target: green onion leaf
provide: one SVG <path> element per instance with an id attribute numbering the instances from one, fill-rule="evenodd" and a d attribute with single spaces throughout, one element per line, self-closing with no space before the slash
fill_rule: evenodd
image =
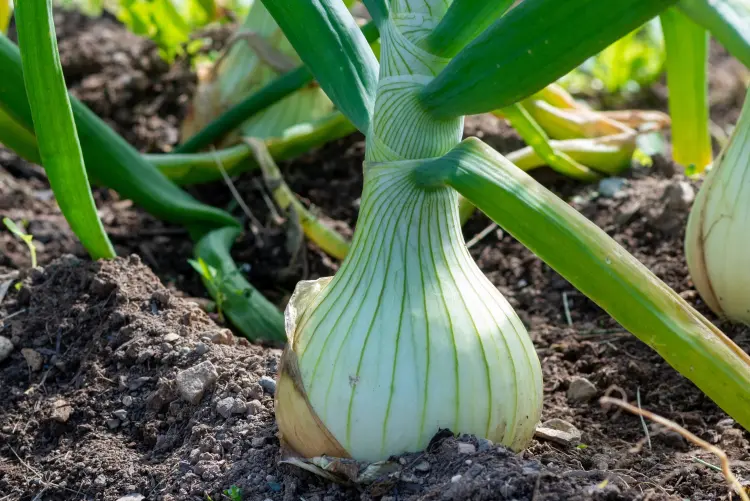
<path id="1" fill-rule="evenodd" d="M 714 37 L 724 45 L 732 55 L 738 59 L 746 66 L 750 68 L 750 3 L 746 0 L 682 0 L 678 5 L 679 9 L 696 23 L 708 29 Z"/>
<path id="2" fill-rule="evenodd" d="M 241 230 L 235 227 L 228 227 L 209 232 L 197 242 L 194 251 L 198 263 L 190 263 L 201 276 L 206 287 L 221 309 L 235 327 L 251 340 L 263 339 L 282 342 L 286 341 L 283 314 L 247 281 L 230 256 L 229 250 L 239 234 Z"/>
<path id="3" fill-rule="evenodd" d="M 379 65 L 367 41 L 341 0 L 263 0 L 264 4 L 279 25 L 298 54 L 308 67 L 333 103 L 364 133 L 368 131 L 377 86 Z"/>
<path id="4" fill-rule="evenodd" d="M 378 26 L 382 25 L 388 18 L 389 14 L 389 9 L 388 5 L 387 0 L 363 0 L 363 2 L 373 20 L 375 21 Z"/>
<path id="5" fill-rule="evenodd" d="M 504 14 L 513 3 L 513 0 L 497 0 L 493 1 L 481 0 L 454 0 L 440 22 L 424 41 L 423 48 L 436 55 L 443 57 L 451 57 L 457 54 L 463 47 L 474 39 L 496 20 Z"/>
<path id="6" fill-rule="evenodd" d="M 422 90 L 421 99 L 424 106 L 436 117 L 445 117 L 484 113 L 508 106 L 538 91 L 579 65 L 592 55 L 600 51 L 676 2 L 676 0 L 525 0 L 489 28 L 459 53 L 435 79 Z"/>
<path id="7" fill-rule="evenodd" d="M 709 125 L 708 80 L 708 58 L 709 36 L 707 31 L 676 9 L 669 9 L 660 15 L 666 44 L 667 62 L 667 80 L 669 92 L 669 106 L 672 123 L 673 158 L 677 162 L 685 166 L 690 174 L 702 172 L 712 161 L 712 152 Z"/>
<path id="8" fill-rule="evenodd" d="M 16 13 L 25 84 L 39 148 L 39 152 L 58 205 L 71 227 L 93 259 L 113 258 L 115 253 L 101 222 L 92 196 L 59 58 L 52 14 L 51 0 L 41 1 L 28 1 L 18 2 Z"/>

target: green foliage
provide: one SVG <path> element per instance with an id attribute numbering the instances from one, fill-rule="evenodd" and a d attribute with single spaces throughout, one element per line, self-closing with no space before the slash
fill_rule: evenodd
<path id="1" fill-rule="evenodd" d="M 223 306 L 227 298 L 223 290 L 223 286 L 227 279 L 215 268 L 207 264 L 200 256 L 197 260 L 188 259 L 188 262 L 191 266 L 202 278 L 209 289 L 216 291 L 213 295 L 216 306 L 216 310 L 220 320 L 224 322 L 223 310 Z"/>
<path id="2" fill-rule="evenodd" d="M 133 33 L 150 38 L 156 43 L 160 50 L 161 55 L 168 61 L 172 61 L 175 57 L 194 54 L 202 46 L 200 42 L 190 43 L 192 31 L 217 19 L 219 15 L 219 10 L 214 0 L 185 0 L 180 3 L 182 8 L 178 9 L 172 0 L 120 0 L 117 16 Z"/>
<path id="3" fill-rule="evenodd" d="M 420 96 L 422 103 L 430 114 L 441 118 L 486 112 L 508 106 L 536 92 L 564 75 L 590 57 L 643 24 L 677 1 L 674 0 L 565 0 L 524 0 L 458 53 L 439 75 L 423 88 Z"/>
<path id="4" fill-rule="evenodd" d="M 83 245 L 94 259 L 115 257 L 115 253 L 100 221 L 92 195 L 59 57 L 52 14 L 52 0 L 20 1 L 16 9 L 18 35 L 21 54 L 24 81 L 34 128 L 37 137 L 40 156 L 60 210 Z"/>
<path id="5" fill-rule="evenodd" d="M 235 485 L 232 485 L 230 488 L 225 490 L 224 493 L 231 501 L 242 501 L 242 490 Z"/>
<path id="6" fill-rule="evenodd" d="M 742 62 L 745 66 L 750 67 L 750 0 L 681 0 L 678 7 L 696 23 L 708 29 L 714 37 L 724 45 L 730 53 Z"/>
<path id="7" fill-rule="evenodd" d="M 561 79 L 561 84 L 574 93 L 584 93 L 602 90 L 610 94 L 635 92 L 651 84 L 661 76 L 664 67 L 665 55 L 663 38 L 659 20 L 651 20 L 646 24 L 617 41 Z"/>
<path id="8" fill-rule="evenodd" d="M 263 0 L 264 5 L 274 18 L 299 56 L 314 75 L 332 102 L 364 133 L 368 130 L 374 104 L 379 68 L 379 64 L 365 37 L 341 0 Z"/>
<path id="9" fill-rule="evenodd" d="M 14 221 L 6 217 L 4 217 L 2 221 L 8 230 L 24 242 L 27 246 L 29 250 L 31 259 L 31 267 L 33 268 L 37 266 L 37 261 L 36 248 L 33 242 L 33 236 L 24 232 Z"/>

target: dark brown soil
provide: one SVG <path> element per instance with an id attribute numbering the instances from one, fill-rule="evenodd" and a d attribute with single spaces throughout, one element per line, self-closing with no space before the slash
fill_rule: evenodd
<path id="1" fill-rule="evenodd" d="M 305 501 L 370 500 L 713 500 L 730 498 L 722 475 L 694 458 L 717 464 L 715 459 L 674 435 L 649 426 L 650 444 L 631 452 L 645 437 L 641 422 L 635 417 L 602 409 L 595 401 L 572 403 L 565 395 L 573 378 L 584 377 L 596 386 L 599 397 L 613 384 L 623 389 L 631 401 L 639 395 L 643 406 L 673 420 L 728 452 L 736 475 L 750 481 L 750 437 L 690 383 L 508 235 L 496 228 L 470 248 L 481 268 L 513 304 L 530 331 L 542 361 L 545 380 L 544 421 L 559 417 L 582 431 L 581 444 L 564 446 L 537 439 L 519 456 L 469 437 L 437 439 L 430 451 L 398 458 L 399 472 L 356 487 L 335 484 L 288 465 L 280 465 L 271 394 L 260 385 L 261 377 L 274 377 L 280 352 L 231 338 L 187 297 L 205 295 L 186 262 L 192 246 L 182 229 L 162 224 L 106 189 L 95 192 L 102 217 L 120 255 L 140 254 L 108 263 L 93 263 L 64 254 L 84 255 L 56 207 L 41 170 L 0 149 L 0 215 L 27 221 L 44 268 L 29 271 L 26 247 L 6 232 L 0 232 L 0 285 L 8 280 L 24 284 L 0 301 L 0 335 L 12 340 L 15 350 L 0 365 L 0 500 L 44 500 L 115 499 L 133 492 L 157 500 L 218 500 L 232 484 L 242 489 L 243 500 Z M 61 48 L 67 76 L 76 93 L 141 149 L 166 151 L 177 139 L 175 131 L 194 83 L 186 66 L 169 67 L 156 62 L 153 46 L 127 34 L 111 20 L 85 24 L 80 18 L 63 16 Z M 695 189 L 668 160 L 658 159 L 654 168 L 629 171 L 625 186 L 612 198 L 601 196 L 595 186 L 581 186 L 542 171 L 537 176 L 613 237 L 710 318 L 687 275 L 681 246 L 689 202 L 673 195 L 682 182 Z M 235 247 L 235 259 L 251 265 L 250 280 L 282 307 L 297 280 L 333 274 L 338 265 L 311 244 L 302 263 L 290 264 L 284 228 L 274 223 L 253 175 L 243 175 L 235 183 L 263 226 L 261 242 L 248 232 Z M 344 234 L 355 226 L 361 182 L 362 138 L 355 134 L 282 167 L 292 188 L 330 217 Z M 712 88 L 732 89 L 714 110 L 714 120 L 723 126 L 735 119 L 742 98 L 737 67 L 725 57 L 717 60 Z M 503 152 L 522 145 L 514 133 L 494 118 L 480 117 L 469 122 L 466 133 L 479 135 Z M 198 403 L 189 403 L 179 394 L 179 372 L 208 362 L 217 374 Z M 216 182 L 193 190 L 195 195 L 218 206 L 232 205 L 226 186 Z M 743 349 L 750 350 L 750 329 L 719 324 Z M 485 217 L 476 214 L 464 229 L 468 241 L 491 224 Z M 115 75 L 132 74 L 125 86 L 112 87 Z M 113 53 L 123 53 L 128 62 L 112 62 Z M 138 82 L 138 71 L 148 76 L 145 90 Z M 653 107 L 664 107 L 656 88 Z"/>

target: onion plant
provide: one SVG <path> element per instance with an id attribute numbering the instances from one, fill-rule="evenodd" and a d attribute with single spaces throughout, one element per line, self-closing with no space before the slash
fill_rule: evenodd
<path id="1" fill-rule="evenodd" d="M 284 442 L 305 456 L 325 454 L 373 460 L 424 447 L 438 429 L 477 434 L 518 449 L 525 447 L 541 414 L 541 368 L 526 330 L 506 300 L 478 269 L 465 247 L 460 229 L 459 197 L 479 208 L 661 355 L 746 428 L 750 428 L 750 357 L 607 235 L 501 155 L 474 137 L 461 142 L 464 115 L 494 111 L 508 117 L 530 140 L 532 151 L 514 159 L 528 167 L 557 156 L 558 168 L 587 174 L 575 147 L 546 149 L 548 131 L 535 127 L 534 115 L 576 117 L 581 137 L 573 139 L 553 120 L 560 141 L 593 139 L 584 131 L 593 122 L 616 135 L 632 133 L 625 117 L 595 116 L 545 87 L 595 53 L 676 4 L 676 0 L 526 0 L 515 7 L 513 0 L 365 0 L 373 23 L 360 29 L 342 0 L 262 0 L 304 66 L 283 74 L 219 117 L 178 149 L 180 155 L 203 149 L 268 106 L 314 80 L 340 113 L 286 129 L 280 136 L 214 153 L 164 157 L 141 156 L 76 99 L 69 100 L 85 165 L 92 182 L 113 188 L 159 217 L 186 225 L 196 242 L 196 256 L 210 291 L 221 298 L 225 314 L 250 337 L 272 337 L 283 330 L 280 313 L 247 283 L 228 254 L 240 226 L 229 214 L 199 203 L 169 180 L 166 171 L 185 182 L 210 178 L 205 169 L 220 159 L 231 173 L 240 170 L 241 157 L 251 152 L 267 179 L 279 181 L 271 155 L 292 155 L 324 139 L 321 130 L 338 133 L 353 126 L 366 136 L 362 206 L 352 245 L 342 244 L 344 262 L 335 277 L 299 284 L 285 314 L 287 340 L 276 393 L 277 418 Z M 26 91 L 20 53 L 6 38 L 0 36 L 0 102 L 3 113 L 37 142 L 43 164 L 49 136 L 38 130 L 38 97 Z M 49 0 L 45 17 L 19 16 L 20 30 L 51 31 Z M 282 184 L 276 201 L 299 214 Z M 37 47 L 21 40 L 24 69 Z M 379 32 L 382 41 L 379 61 L 369 44 Z M 61 133 L 69 143 L 77 134 L 70 125 Z M 56 113 L 49 120 L 66 120 Z"/>
<path id="2" fill-rule="evenodd" d="M 750 326 L 750 263 L 750 255 L 747 251 L 747 239 L 750 234 L 750 137 L 750 90 L 738 123 L 727 146 L 709 173 L 700 190 L 690 214 L 686 234 L 685 250 L 688 266 L 695 286 L 708 306 L 719 315 Z"/>
<path id="3" fill-rule="evenodd" d="M 366 3 L 380 31 L 382 51 L 379 64 L 341 0 L 264 0 L 266 6 L 333 103 L 367 136 L 361 211 L 350 251 L 335 277 L 300 283 L 287 309 L 287 344 L 276 394 L 276 414 L 283 440 L 301 455 L 338 455 L 373 460 L 424 447 L 438 428 L 477 434 L 518 449 L 528 443 L 541 410 L 541 371 L 526 331 L 507 302 L 479 271 L 465 248 L 460 230 L 457 192 L 467 198 L 663 356 L 745 426 L 750 426 L 750 357 L 604 233 L 477 138 L 461 142 L 463 115 L 505 108 L 547 84 L 600 44 L 603 31 L 623 35 L 674 2 L 606 2 L 527 0 L 505 14 L 512 2 L 476 2 L 472 0 L 373 0 Z M 562 30 L 568 38 L 550 39 Z"/>

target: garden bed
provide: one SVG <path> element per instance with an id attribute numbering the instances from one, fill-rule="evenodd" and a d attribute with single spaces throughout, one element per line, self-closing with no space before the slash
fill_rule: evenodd
<path id="1" fill-rule="evenodd" d="M 582 432 L 566 442 L 539 437 L 520 455 L 470 437 L 436 437 L 428 451 L 394 459 L 394 472 L 358 485 L 339 485 L 283 463 L 273 416 L 273 382 L 280 354 L 278 347 L 256 346 L 235 337 L 200 308 L 206 292 L 187 262 L 193 247 L 185 230 L 158 221 L 106 189 L 94 192 L 103 221 L 121 258 L 112 262 L 90 263 L 57 209 L 41 170 L 0 149 L 0 215 L 27 221 L 37 244 L 41 268 L 30 269 L 26 247 L 7 232 L 0 232 L 0 283 L 22 281 L 20 290 L 11 287 L 0 303 L 0 333 L 15 345 L 0 365 L 0 500 L 50 500 L 109 499 L 188 500 L 223 499 L 222 491 L 236 485 L 246 500 L 562 500 L 729 499 L 723 475 L 704 463 L 717 461 L 675 434 L 662 432 L 633 416 L 601 408 L 597 400 L 613 384 L 648 409 L 673 420 L 729 453 L 736 475 L 750 482 L 750 437 L 688 381 L 508 235 L 477 214 L 465 227 L 465 236 L 481 269 L 509 300 L 529 330 L 542 362 L 545 394 L 543 424 L 558 418 Z M 91 21 L 69 14 L 59 18 L 61 56 L 72 91 L 142 150 L 166 151 L 178 140 L 176 131 L 195 86 L 186 64 L 164 65 L 151 44 L 129 34 L 110 19 Z M 585 186 L 542 171 L 537 176 L 615 239 L 729 335 L 742 348 L 750 352 L 750 330 L 719 322 L 702 304 L 688 276 L 683 255 L 684 225 L 697 185 L 668 160 L 658 157 L 653 167 L 632 169 L 621 181 Z M 338 265 L 310 243 L 295 259 L 286 248 L 286 228 L 277 224 L 262 196 L 256 176 L 245 174 L 236 180 L 237 188 L 263 226 L 247 232 L 233 250 L 236 261 L 249 264 L 249 280 L 282 309 L 297 281 L 334 274 Z M 350 235 L 355 224 L 362 181 L 363 138 L 356 134 L 282 166 L 291 188 L 325 213 L 340 232 Z M 715 52 L 712 71 L 713 119 L 722 126 L 735 121 L 743 95 L 740 64 Z M 468 119 L 467 134 L 478 135 L 504 153 L 523 145 L 511 129 L 493 117 Z M 200 200 L 230 208 L 234 200 L 223 182 L 190 189 Z M 639 97 L 642 104 L 663 108 L 660 86 Z"/>

